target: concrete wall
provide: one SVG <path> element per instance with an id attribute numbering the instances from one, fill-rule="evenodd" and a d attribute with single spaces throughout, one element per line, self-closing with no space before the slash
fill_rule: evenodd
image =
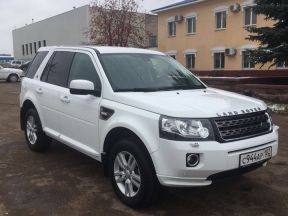
<path id="1" fill-rule="evenodd" d="M 89 19 L 89 6 L 87 5 L 67 12 L 29 25 L 15 30 L 13 30 L 13 41 L 14 53 L 15 59 L 27 60 L 31 60 L 35 55 L 34 48 L 34 43 L 35 41 L 38 49 L 39 47 L 38 43 L 40 40 L 43 47 L 43 40 L 46 40 L 46 46 L 63 45 L 83 45 L 88 43 Z M 23 55 L 22 50 L 22 45 L 26 46 L 27 43 L 28 45 L 28 55 L 26 55 L 26 47 L 25 48 L 25 55 Z M 32 53 L 31 55 L 30 48 L 30 43 L 32 43 Z"/>
<path id="2" fill-rule="evenodd" d="M 196 58 L 195 70 L 214 70 L 214 64 L 213 49 L 222 48 L 237 48 L 237 56 L 225 57 L 225 70 L 242 70 L 242 54 L 243 47 L 256 46 L 257 48 L 257 43 L 249 41 L 245 39 L 249 34 L 244 27 L 244 17 L 243 6 L 252 2 L 253 1 L 235 0 L 208 0 L 203 2 L 158 13 L 158 44 L 159 50 L 163 52 L 176 51 L 177 53 L 177 60 L 181 62 L 184 66 L 186 64 L 185 55 L 185 50 L 195 50 Z M 220 30 L 216 30 L 215 23 L 215 10 L 227 7 L 227 25 L 226 29 Z M 175 37 L 168 37 L 168 22 L 169 18 L 173 17 L 178 14 L 183 15 L 185 20 L 176 24 L 177 28 L 177 33 Z M 187 34 L 186 28 L 187 24 L 184 17 L 192 13 L 196 14 L 196 34 Z M 257 26 L 268 26 L 273 23 L 265 21 L 263 16 L 257 16 Z M 241 6 L 241 10 L 237 13 L 232 13 L 228 7 L 235 3 L 239 3 Z M 260 67 L 257 66 L 256 69 Z"/>

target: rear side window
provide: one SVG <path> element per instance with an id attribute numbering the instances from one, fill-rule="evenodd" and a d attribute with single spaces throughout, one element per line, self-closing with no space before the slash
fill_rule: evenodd
<path id="1" fill-rule="evenodd" d="M 99 88 L 101 87 L 101 83 L 98 75 L 94 65 L 89 55 L 81 53 L 76 53 L 71 67 L 69 79 L 68 84 L 69 85 L 72 80 L 81 79 L 90 81 L 94 83 L 94 86 Z"/>
<path id="2" fill-rule="evenodd" d="M 31 63 L 30 64 L 29 68 L 28 69 L 26 77 L 31 78 L 31 79 L 34 78 L 34 77 L 42 62 L 47 55 L 48 53 L 47 51 L 43 52 L 45 51 L 41 52 L 38 52 Z"/>
<path id="3" fill-rule="evenodd" d="M 75 53 L 72 52 L 58 51 L 56 52 L 55 52 L 45 69 L 42 76 L 41 80 L 46 82 L 52 84 L 63 87 L 67 87 L 67 83 L 69 74 L 69 72 L 73 58 Z"/>

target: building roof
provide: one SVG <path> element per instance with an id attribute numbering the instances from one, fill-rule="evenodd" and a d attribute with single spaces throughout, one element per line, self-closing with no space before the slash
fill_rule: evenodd
<path id="1" fill-rule="evenodd" d="M 206 0 L 184 0 L 173 4 L 167 5 L 167 6 L 152 10 L 153 13 L 157 13 L 170 10 L 173 9 L 185 6 L 198 3 L 205 1 Z"/>

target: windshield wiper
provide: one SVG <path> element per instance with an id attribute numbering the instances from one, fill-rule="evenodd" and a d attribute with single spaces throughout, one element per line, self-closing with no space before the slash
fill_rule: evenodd
<path id="1" fill-rule="evenodd" d="M 157 88 L 137 88 L 121 89 L 116 89 L 115 92 L 150 92 L 165 91 L 170 91 L 177 90 L 173 87 L 161 87 Z"/>
<path id="2" fill-rule="evenodd" d="M 171 87 L 167 87 L 151 88 L 138 88 L 116 89 L 115 92 L 152 92 L 163 91 L 167 91 L 184 90 L 201 89 L 205 89 L 205 86 L 192 86 L 194 87 L 188 86 L 172 86 L 174 87 L 169 86 Z"/>
<path id="3" fill-rule="evenodd" d="M 158 91 L 158 88 L 130 88 L 126 89 L 116 89 L 115 92 L 153 92 Z"/>
<path id="4" fill-rule="evenodd" d="M 204 86 L 175 86 L 175 88 L 173 89 L 178 90 L 186 90 L 201 89 L 206 89 L 206 87 Z"/>

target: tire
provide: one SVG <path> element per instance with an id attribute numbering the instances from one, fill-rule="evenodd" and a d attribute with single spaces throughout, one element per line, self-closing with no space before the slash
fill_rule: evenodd
<path id="1" fill-rule="evenodd" d="M 36 110 L 32 108 L 27 111 L 25 115 L 24 129 L 25 133 L 26 142 L 28 146 L 32 151 L 37 152 L 44 152 L 48 150 L 50 146 L 51 142 L 51 139 L 45 135 L 44 131 L 43 133 L 41 122 L 38 114 Z"/>
<path id="2" fill-rule="evenodd" d="M 128 138 L 117 142 L 113 147 L 109 155 L 109 175 L 111 180 L 112 186 L 116 194 L 123 203 L 133 208 L 147 207 L 157 200 L 159 195 L 160 184 L 159 184 L 152 161 L 146 150 L 143 148 L 141 143 L 135 139 Z M 127 163 L 131 165 L 129 167 Z"/>
<path id="3" fill-rule="evenodd" d="M 9 75 L 9 76 L 7 80 L 9 82 L 16 82 L 20 79 L 19 78 L 16 74 L 13 74 Z"/>

